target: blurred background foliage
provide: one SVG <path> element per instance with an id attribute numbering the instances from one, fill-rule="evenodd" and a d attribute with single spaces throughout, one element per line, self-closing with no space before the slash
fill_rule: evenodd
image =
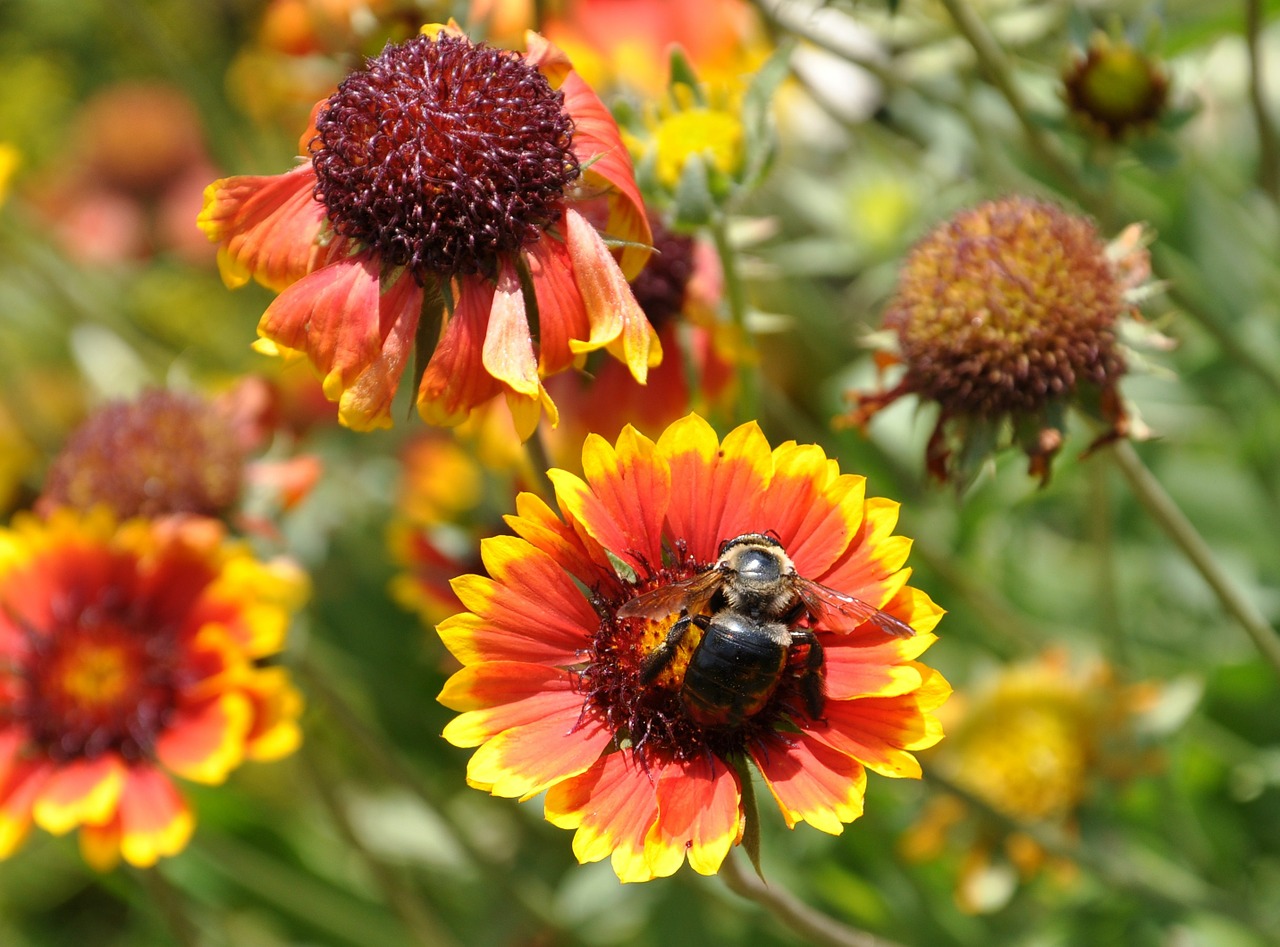
<path id="1" fill-rule="evenodd" d="M 904 254 L 935 222 L 982 199 L 1027 192 L 1092 216 L 1108 237 L 1139 220 L 1151 227 L 1154 273 L 1168 288 L 1144 312 L 1177 346 L 1126 378 L 1122 390 L 1155 436 L 1136 448 L 1246 600 L 1273 623 L 1280 612 L 1280 181 L 1275 128 L 1280 116 L 1280 1 L 850 0 L 826 4 L 730 2 L 752 26 L 727 59 L 693 48 L 688 58 L 708 86 L 745 96 L 743 73 L 782 66 L 766 135 L 751 145 L 761 180 L 721 181 L 714 213 L 747 287 L 746 318 L 758 355 L 738 401 L 712 411 L 721 427 L 757 415 L 771 441 L 817 441 L 877 494 L 903 501 L 899 532 L 915 538 L 912 582 L 949 610 L 930 656 L 970 706 L 1004 674 L 1058 648 L 1085 699 L 1142 685 L 1141 766 L 1119 776 L 1090 760 L 1071 814 L 1029 830 L 1055 866 L 1019 877 L 1000 867 L 996 840 L 1021 827 L 971 797 L 969 838 L 951 833 L 917 861 L 903 843 L 953 785 L 942 762 L 920 783 L 871 779 L 865 815 L 837 839 L 763 817 L 765 877 L 833 918 L 906 944 L 1040 944 L 1263 945 L 1280 939 L 1280 688 L 1272 668 L 1131 490 L 1108 450 L 1076 460 L 1093 435 L 1077 418 L 1049 485 L 1039 490 L 1020 456 L 1003 455 L 963 495 L 927 482 L 921 457 L 933 417 L 911 398 L 885 411 L 863 432 L 831 427 L 850 390 L 876 387 L 876 368 L 862 343 L 877 326 Z M 188 787 L 199 821 L 190 848 L 152 870 L 93 874 L 70 841 L 37 834 L 0 869 L 0 942 L 7 945 L 286 944 L 795 944 L 793 935 L 719 883 L 690 873 L 644 885 L 620 887 L 607 864 L 575 865 L 568 835 L 542 822 L 540 804 L 491 799 L 464 786 L 465 754 L 437 737 L 451 715 L 433 699 L 453 666 L 429 627 L 389 592 L 406 561 L 387 537 L 408 518 L 415 481 L 400 460 L 424 431 L 416 419 L 366 436 L 339 429 L 304 373 L 288 374 L 248 349 L 267 291 L 225 292 L 195 220 L 202 186 L 223 173 L 274 173 L 290 165 L 309 105 L 383 42 L 453 14 L 504 43 L 540 14 L 570 34 L 593 0 L 521 5 L 297 0 L 103 0 L 78 4 L 4 0 L 0 19 L 0 146 L 17 161 L 0 190 L 0 504 L 26 507 L 71 430 L 96 405 L 158 385 L 215 394 L 249 372 L 273 378 L 286 408 L 268 458 L 305 451 L 324 465 L 316 489 L 254 542 L 297 558 L 314 577 L 314 598 L 292 631 L 288 659 L 308 700 L 303 750 L 278 764 L 245 766 L 222 788 Z M 1098 31 L 1132 44 L 1169 83 L 1159 114 L 1117 136 L 1101 134 L 1067 109 L 1062 80 Z M 520 475 L 488 463 L 445 485 L 486 484 L 436 537 L 470 572 L 478 537 L 494 529 Z M 592 76 L 644 148 L 669 66 L 664 50 L 635 73 Z M 665 205 L 699 221 L 677 185 Z M 704 38 L 716 35 L 721 4 L 706 5 Z M 1109 678 L 1079 671 L 1104 661 Z"/>

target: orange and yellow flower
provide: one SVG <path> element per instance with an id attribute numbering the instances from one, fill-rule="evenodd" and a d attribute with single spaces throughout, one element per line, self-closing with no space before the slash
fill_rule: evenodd
<path id="1" fill-rule="evenodd" d="M 687 859 L 696 872 L 713 874 L 743 834 L 747 817 L 741 780 L 751 764 L 760 772 L 790 827 L 801 821 L 834 835 L 862 812 L 866 771 L 909 778 L 921 774 L 913 753 L 942 737 L 934 712 L 950 691 L 941 675 L 915 660 L 936 638 L 930 633 L 943 612 L 923 593 L 907 586 L 909 539 L 893 535 L 898 504 L 864 497 L 865 478 L 842 473 L 818 446 L 786 443 L 772 450 L 755 423 L 740 426 L 721 440 L 703 419 L 692 414 L 671 425 L 655 443 L 628 426 L 613 445 L 594 434 L 583 447 L 583 477 L 558 469 L 550 471 L 560 515 L 532 494 L 522 494 L 508 524 L 517 535 L 487 538 L 480 549 L 489 576 L 462 576 L 453 586 L 467 610 L 439 624 L 438 633 L 463 666 L 446 684 L 439 700 L 461 714 L 446 727 L 444 737 L 457 746 L 477 748 L 468 765 L 468 783 L 496 795 L 526 799 L 544 791 L 547 820 L 574 831 L 574 853 L 584 863 L 608 858 L 621 881 L 641 881 L 673 874 Z M 666 669 L 645 681 L 641 669 L 676 621 L 620 616 L 618 611 L 641 594 L 697 576 L 714 563 L 725 539 L 767 530 L 786 548 L 799 574 L 857 598 L 913 626 L 915 636 L 891 637 L 871 623 L 838 630 L 819 620 L 810 628 L 825 654 L 825 707 L 819 720 L 802 708 L 800 676 L 787 666 L 761 705 L 735 725 L 703 725 L 687 710 L 681 691 L 698 634 L 685 634 Z"/>
<path id="2" fill-rule="evenodd" d="M 216 521 L 193 517 L 117 522 L 102 508 L 89 515 L 63 509 L 44 520 L 20 515 L 0 536 L 0 858 L 13 854 L 34 824 L 58 836 L 77 828 L 85 860 L 103 870 L 120 859 L 143 868 L 184 848 L 195 820 L 172 777 L 218 785 L 246 759 L 275 760 L 298 746 L 301 700 L 284 669 L 258 663 L 282 650 L 290 612 L 300 606 L 307 584 L 295 566 L 259 562 L 241 545 L 229 542 Z"/>
<path id="3" fill-rule="evenodd" d="M 545 409 L 554 424 L 558 415 L 541 379 L 573 366 L 586 352 L 606 348 L 642 383 L 661 357 L 660 344 L 626 284 L 649 257 L 650 232 L 626 150 L 610 113 L 558 49 L 532 32 L 524 55 L 472 43 L 449 26 L 388 47 L 317 106 L 300 146 L 311 158 L 282 176 L 225 178 L 209 185 L 199 225 L 215 244 L 224 281 L 233 288 L 253 278 L 280 293 L 261 319 L 257 347 L 268 354 L 307 357 L 321 375 L 343 423 L 360 430 L 390 425 L 390 407 L 412 351 L 429 353 L 415 398 L 428 423 L 457 425 L 485 400 L 504 393 L 521 437 L 529 437 Z M 620 243 L 612 251 L 601 231 Z"/>

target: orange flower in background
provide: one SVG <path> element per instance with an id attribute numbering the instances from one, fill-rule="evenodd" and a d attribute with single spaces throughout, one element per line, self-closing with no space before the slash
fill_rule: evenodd
<path id="1" fill-rule="evenodd" d="M 558 49 L 531 32 L 526 55 L 477 45 L 448 28 L 388 47 L 318 105 L 301 145 L 311 159 L 283 176 L 226 178 L 209 185 L 199 225 L 216 244 L 224 280 L 234 288 L 252 278 L 281 293 L 260 320 L 258 349 L 269 354 L 304 355 L 317 368 L 344 424 L 361 430 L 389 425 L 392 401 L 413 348 L 431 353 L 416 395 L 419 411 L 429 423 L 453 425 L 498 393 L 505 395 L 521 437 L 529 437 L 544 409 L 555 423 L 556 409 L 541 379 L 570 367 L 588 351 L 607 348 L 641 382 L 661 358 L 659 343 L 626 284 L 648 259 L 650 234 L 626 150 L 611 115 Z M 608 236 L 626 242 L 616 257 L 591 221 L 600 218 Z M 537 342 L 529 322 L 536 312 Z"/>
<path id="2" fill-rule="evenodd" d="M 245 547 L 227 541 L 219 523 L 205 519 L 132 520 L 119 525 L 103 510 L 87 515 L 61 509 L 45 520 L 20 515 L 0 536 L 0 858 L 14 853 L 33 823 L 56 835 L 79 827 L 82 854 L 93 866 L 106 870 L 120 858 L 143 868 L 184 848 L 195 819 L 171 777 L 218 785 L 245 759 L 268 760 L 288 754 L 298 745 L 301 700 L 284 669 L 257 664 L 282 649 L 289 616 L 305 595 L 305 579 L 291 564 L 257 562 Z"/>
<path id="3" fill-rule="evenodd" d="M 437 632 L 464 667 L 447 682 L 439 700 L 462 713 L 445 728 L 446 740 L 476 750 L 468 765 L 468 782 L 495 795 L 527 799 L 544 791 L 547 820 L 575 831 L 574 852 L 582 863 L 608 858 L 621 881 L 641 881 L 673 874 L 687 858 L 696 871 L 713 874 L 744 833 L 743 778 L 749 763 L 761 773 L 789 827 L 802 820 L 834 835 L 862 812 L 866 768 L 888 776 L 919 776 L 913 753 L 942 737 L 934 712 L 950 690 L 940 674 L 914 660 L 936 639 L 930 632 L 942 614 L 924 593 L 906 586 L 909 539 L 893 536 L 898 504 L 864 497 L 864 477 L 842 474 L 818 446 L 787 443 L 771 450 L 756 424 L 740 426 L 721 441 L 706 422 L 692 414 L 669 427 L 656 443 L 627 427 L 614 445 L 595 435 L 583 447 L 583 478 L 559 469 L 550 471 L 561 516 L 532 494 L 522 494 L 508 523 L 517 535 L 487 539 L 480 550 L 489 575 L 460 577 L 453 588 L 468 610 L 441 623 Z M 852 616 L 792 602 L 787 614 L 769 622 L 743 598 L 731 609 L 723 591 L 666 615 L 652 609 L 654 598 L 678 600 L 702 576 L 729 577 L 722 544 L 784 550 L 798 574 L 858 600 Z M 716 671 L 717 663 L 763 659 L 750 676 Z M 759 623 L 738 648 L 731 630 Z"/>
<path id="4" fill-rule="evenodd" d="M 968 693 L 959 694 L 941 713 L 950 738 L 930 759 L 932 767 L 1003 814 L 1023 823 L 1049 823 L 1071 830 L 1082 802 L 1101 781 L 1118 781 L 1151 768 L 1155 756 L 1142 746 L 1141 734 L 1155 731 L 1152 719 L 1162 693 L 1152 684 L 1126 685 L 1118 682 L 1106 664 L 1073 667 L 1065 653 L 1054 649 L 1027 663 L 1009 667 Z M 1026 833 L 1010 833 L 981 819 L 959 798 L 945 794 L 932 800 L 913 829 L 903 839 L 904 854 L 914 861 L 935 861 L 955 839 L 964 847 L 956 888 L 956 900 L 964 910 L 977 913 L 999 909 L 1012 895 L 1019 879 L 1028 879 L 1046 867 L 1067 878 L 1075 866 L 1049 856 Z"/>

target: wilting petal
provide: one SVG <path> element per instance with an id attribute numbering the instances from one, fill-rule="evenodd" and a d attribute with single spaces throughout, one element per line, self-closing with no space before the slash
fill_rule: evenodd
<path id="1" fill-rule="evenodd" d="M 115 810 L 124 783 L 125 767 L 117 755 L 108 753 L 93 761 L 81 759 L 71 761 L 58 767 L 48 778 L 33 805 L 32 814 L 36 823 L 50 833 L 60 835 L 83 823 L 99 823 L 108 819 Z"/>
<path id="2" fill-rule="evenodd" d="M 594 178 L 610 188 L 610 214 L 606 227 L 609 237 L 629 242 L 621 251 L 621 269 L 626 279 L 632 279 L 641 272 L 651 253 L 652 235 L 628 151 L 623 143 L 615 120 L 596 94 L 575 72 L 566 77 L 561 89 L 564 95 L 564 107 L 574 119 L 573 151 L 581 163 L 590 165 L 583 174 L 589 183 Z"/>
<path id="3" fill-rule="evenodd" d="M 460 280 L 456 306 L 422 378 L 417 399 L 420 414 L 427 423 L 439 425 L 456 425 L 465 420 L 473 409 L 498 394 L 502 387 L 484 367 L 483 351 L 494 294 L 493 286 L 479 277 Z"/>
<path id="4" fill-rule="evenodd" d="M 572 70 L 572 64 L 566 55 L 560 48 L 540 34 L 531 30 L 526 30 L 524 35 L 526 50 L 524 57 L 529 64 L 540 70 L 554 89 L 560 88 L 565 78 Z"/>
<path id="5" fill-rule="evenodd" d="M 156 770 L 145 766 L 135 766 L 128 769 L 125 787 L 120 798 L 121 853 L 125 860 L 136 867 L 151 867 L 160 857 L 174 855 L 185 847 L 194 827 L 194 819 L 188 807 L 168 777 Z"/>
<path id="6" fill-rule="evenodd" d="M 590 435 L 583 449 L 584 481 L 566 471 L 553 470 L 548 472 L 562 506 L 601 546 L 640 570 L 660 568 L 662 560 L 661 538 L 663 522 L 671 494 L 670 472 L 666 465 L 658 463 L 654 443 L 627 426 L 619 436 L 616 448 L 598 435 Z"/>
<path id="7" fill-rule="evenodd" d="M 670 533 L 687 541 L 690 554 L 703 562 L 717 559 L 720 542 L 744 533 L 763 531 L 769 525 L 761 522 L 758 507 L 772 476 L 772 457 L 768 444 L 755 422 L 743 425 L 731 432 L 721 443 L 708 423 L 696 415 L 690 415 L 669 427 L 658 440 L 658 451 L 670 466 L 672 483 L 681 487 L 673 493 L 667 521 Z"/>
<path id="8" fill-rule="evenodd" d="M 574 352 L 585 352 L 603 347 L 626 364 L 636 380 L 642 384 L 646 381 L 648 369 L 661 361 L 661 347 L 657 335 L 635 298 L 625 276 L 597 231 L 582 215 L 571 209 L 564 214 L 568 250 L 573 263 L 574 278 L 580 292 L 591 328 L 590 339 L 569 343 Z"/>
<path id="9" fill-rule="evenodd" d="M 595 862 L 609 856 L 620 882 L 645 881 L 657 877 L 646 854 L 646 838 L 657 817 L 656 787 L 650 775 L 643 770 L 629 753 L 615 752 L 603 757 L 589 771 L 551 787 L 546 796 L 545 817 L 553 824 L 563 828 L 576 828 L 572 849 L 580 863 Z"/>
<path id="10" fill-rule="evenodd" d="M 538 306 L 539 340 L 539 372 L 545 377 L 569 367 L 581 356 L 572 344 L 590 338 L 591 326 L 582 297 L 574 278 L 573 266 L 567 246 L 559 240 L 544 237 L 525 250 L 529 271 Z"/>
<path id="11" fill-rule="evenodd" d="M 797 736 L 778 736 L 763 740 L 751 749 L 752 757 L 762 773 L 789 828 L 801 820 L 828 834 L 841 834 L 845 825 L 862 815 L 866 778 L 865 769 L 855 760 L 802 734 Z"/>
<path id="12" fill-rule="evenodd" d="M 183 778 L 207 784 L 222 783 L 229 772 L 241 763 L 244 753 L 244 742 L 252 721 L 252 705 L 244 695 L 236 692 L 230 692 L 198 705 L 177 710 L 173 721 L 156 742 L 156 756 L 165 767 Z"/>
<path id="13" fill-rule="evenodd" d="M 304 352 L 323 377 L 325 396 L 340 403 L 340 417 L 346 425 L 361 430 L 390 426 L 390 407 L 411 346 L 422 302 L 422 291 L 406 270 L 395 273 L 384 293 L 379 263 L 367 252 L 328 265 L 291 285 L 269 306 L 259 325 L 259 334 L 277 346 Z"/>
<path id="14" fill-rule="evenodd" d="M 482 362 L 486 371 L 516 392 L 528 398 L 536 398 L 541 387 L 529 324 L 519 278 L 510 262 L 503 261 L 492 300 L 482 352 Z"/>
<path id="15" fill-rule="evenodd" d="M 314 196 L 316 177 L 310 161 L 285 174 L 270 176 L 241 176 L 216 180 L 205 189 L 204 205 L 197 222 L 211 242 L 219 244 L 218 262 L 225 284 L 234 289 L 252 278 L 278 293 L 310 272 L 329 255 L 316 245 L 325 220 L 325 208 Z"/>

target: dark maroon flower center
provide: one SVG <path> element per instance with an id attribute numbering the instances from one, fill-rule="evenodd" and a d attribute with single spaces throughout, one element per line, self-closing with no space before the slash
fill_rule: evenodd
<path id="1" fill-rule="evenodd" d="M 685 675 L 704 634 L 694 626 L 686 634 L 679 649 L 663 672 L 647 682 L 641 679 L 646 660 L 661 643 L 679 616 L 674 614 L 663 620 L 615 617 L 616 611 L 627 601 L 660 586 L 676 584 L 702 572 L 711 565 L 678 553 L 675 561 L 625 590 L 631 593 L 616 601 L 597 598 L 594 604 L 601 618 L 588 661 L 579 674 L 589 713 L 596 715 L 615 735 L 620 745 L 629 745 L 641 761 L 649 759 L 696 759 L 710 753 L 726 761 L 741 756 L 747 748 L 777 735 L 779 728 L 792 729 L 792 719 L 804 715 L 797 679 L 785 674 L 761 710 L 734 726 L 707 726 L 692 718 L 683 692 Z"/>
<path id="2" fill-rule="evenodd" d="M 496 274 L 499 259 L 533 242 L 562 215 L 566 191 L 581 171 L 571 148 L 574 123 L 563 107 L 563 95 L 553 90 L 541 72 L 516 53 L 473 44 L 464 38 L 441 35 L 438 39 L 420 35 L 400 45 L 389 44 L 366 68 L 347 77 L 316 117 L 317 134 L 310 147 L 317 178 L 316 191 L 336 232 L 374 249 L 385 263 L 409 267 L 420 281 L 430 275 Z"/>
<path id="3" fill-rule="evenodd" d="M 695 244 L 691 237 L 671 232 L 655 218 L 651 217 L 650 222 L 653 235 L 654 252 L 643 270 L 631 283 L 634 296 L 651 324 L 659 330 L 683 311 L 687 287 L 695 268 L 694 254 Z"/>

